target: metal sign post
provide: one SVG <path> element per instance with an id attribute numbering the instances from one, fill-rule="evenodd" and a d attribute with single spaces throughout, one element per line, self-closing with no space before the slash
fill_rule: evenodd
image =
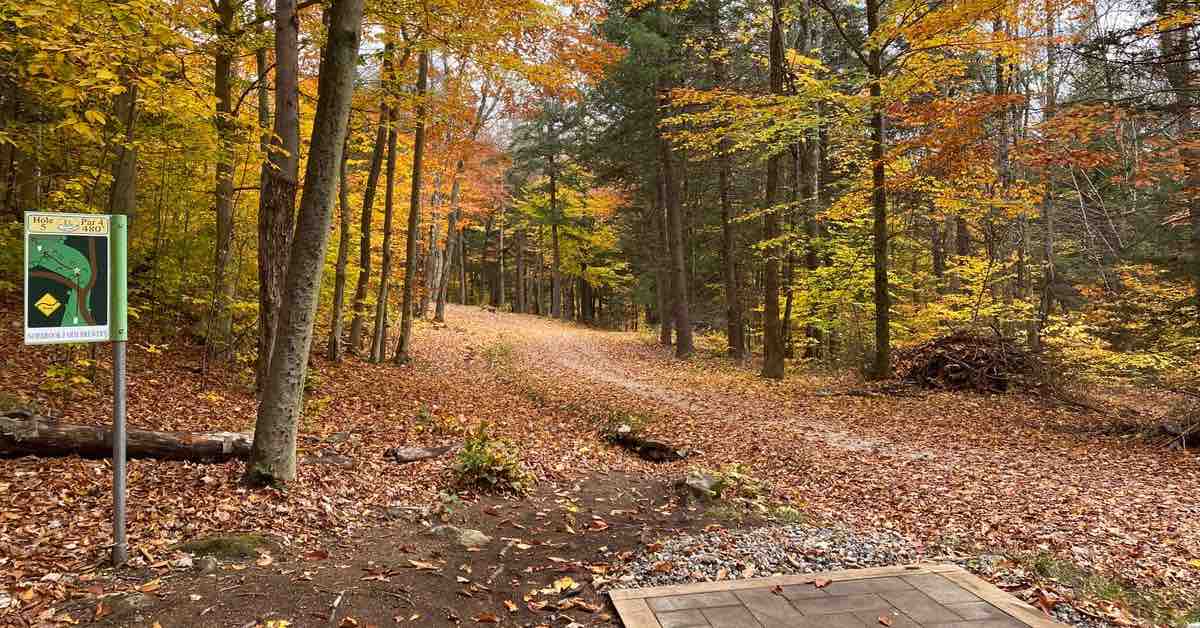
<path id="1" fill-rule="evenodd" d="M 75 214 L 51 212 L 27 212 L 25 216 L 25 276 L 24 339 L 26 344 L 55 344 L 111 341 L 113 345 L 113 416 L 114 530 L 113 563 L 122 565 L 127 557 L 125 537 L 125 501 L 126 407 L 125 364 L 127 333 L 127 217 L 122 215 Z"/>
<path id="2" fill-rule="evenodd" d="M 126 346 L 128 338 L 127 309 L 127 215 L 113 215 L 112 220 L 111 254 L 113 286 L 111 304 L 111 339 L 113 344 L 113 452 L 114 540 L 112 558 L 114 565 L 122 565 L 127 561 L 126 522 Z"/>

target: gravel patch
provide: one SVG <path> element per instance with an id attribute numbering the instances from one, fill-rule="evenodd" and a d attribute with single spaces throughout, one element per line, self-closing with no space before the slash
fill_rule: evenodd
<path id="1" fill-rule="evenodd" d="M 915 547 L 900 535 L 886 530 L 852 531 L 838 528 L 787 525 L 738 530 L 722 529 L 704 533 L 680 535 L 659 543 L 650 544 L 640 553 L 611 567 L 615 578 L 606 586 L 618 588 L 647 587 L 795 574 L 802 574 L 861 568 L 910 564 L 917 562 L 919 555 Z M 1115 628 L 1111 623 L 1091 617 L 1066 603 L 1060 603 L 1053 610 L 1054 620 L 1080 628 Z M 985 560 L 982 571 L 988 572 L 993 566 Z M 955 561 L 969 568 L 969 561 L 960 559 Z M 1003 557 L 995 556 L 986 558 L 996 562 Z"/>
<path id="2" fill-rule="evenodd" d="M 646 551 L 619 565 L 617 583 L 622 587 L 640 587 L 818 572 L 913 563 L 918 555 L 914 547 L 900 535 L 886 531 L 854 532 L 835 528 L 790 525 L 742 530 L 722 530 L 675 537 L 662 543 L 649 545 Z"/>

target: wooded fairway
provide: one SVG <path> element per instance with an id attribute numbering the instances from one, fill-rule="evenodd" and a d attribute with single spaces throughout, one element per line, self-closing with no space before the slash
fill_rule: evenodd
<path id="1" fill-rule="evenodd" d="M 1087 627 L 1200 624 L 1200 530 L 1195 506 L 1200 465 L 1200 11 L 1194 2 L 1150 0 L 658 0 L 0 0 L 0 321 L 0 466 L 0 623 L 192 626 L 616 625 L 607 590 L 937 562 L 957 564 L 1065 624 Z M 129 564 L 107 565 L 113 500 L 107 464 L 113 361 L 108 344 L 37 346 L 26 326 L 100 341 L 120 261 L 85 233 L 26 233 L 29 211 L 40 220 L 128 221 Z"/>

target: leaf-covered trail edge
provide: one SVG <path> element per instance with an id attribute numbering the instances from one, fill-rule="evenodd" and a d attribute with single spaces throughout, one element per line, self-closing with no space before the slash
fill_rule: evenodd
<path id="1" fill-rule="evenodd" d="M 923 544 L 929 555 L 999 553 L 1028 556 L 1047 553 L 1189 604 L 1200 598 L 1200 468 L 1195 454 L 1152 447 L 1105 431 L 1106 417 L 1025 395 L 984 396 L 958 393 L 934 393 L 912 396 L 857 395 L 851 380 L 795 373 L 782 383 L 761 380 L 750 367 L 736 367 L 723 358 L 708 355 L 682 364 L 643 335 L 597 331 L 521 316 L 500 316 L 471 310 L 461 315 L 513 347 L 523 368 L 513 369 L 534 390 L 547 391 L 561 403 L 602 403 L 652 416 L 650 431 L 670 442 L 701 450 L 702 455 L 689 463 L 714 468 L 733 463 L 748 464 L 756 476 L 770 482 L 778 498 L 822 518 L 852 526 L 892 528 Z M 657 467 L 658 472 L 679 474 L 677 469 Z"/>
<path id="2" fill-rule="evenodd" d="M 1195 456 L 1137 445 L 1096 431 L 1097 417 L 1018 395 L 995 397 L 939 393 L 916 397 L 866 397 L 845 394 L 854 381 L 795 374 L 783 383 L 767 382 L 723 359 L 703 356 L 682 364 L 640 334 L 598 331 L 533 317 L 451 306 L 447 325 L 421 325 L 411 366 L 371 365 L 352 358 L 335 365 L 314 356 L 315 375 L 301 432 L 301 457 L 333 452 L 352 458 L 353 468 L 302 464 L 298 481 L 285 492 L 241 487 L 242 463 L 215 465 L 137 460 L 130 463 L 130 536 L 136 568 L 168 559 L 177 542 L 219 530 L 268 530 L 297 552 L 324 539 L 379 524 L 387 505 L 427 503 L 452 482 L 445 459 L 398 466 L 383 459 L 388 446 L 452 444 L 460 427 L 487 420 L 495 432 L 519 443 L 528 465 L 542 479 L 567 480 L 599 470 L 628 471 L 674 479 L 692 465 L 714 468 L 742 462 L 771 486 L 775 497 L 817 517 L 855 527 L 890 527 L 925 545 L 927 552 L 1051 553 L 1181 600 L 1196 599 L 1200 586 L 1199 468 Z M 0 463 L 0 586 L 11 593 L 21 614 L 29 618 L 82 591 L 122 586 L 97 577 L 110 537 L 111 476 L 107 461 L 24 458 Z M 254 400 L 243 376 L 220 368 L 197 374 L 198 350 L 177 340 L 165 350 L 134 346 L 130 366 L 130 423 L 137 428 L 177 430 L 245 430 L 253 425 Z M 0 392 L 36 398 L 72 423 L 105 424 L 109 418 L 106 380 L 68 400 L 51 401 L 38 387 L 46 369 L 46 349 L 20 346 L 19 326 L 0 329 L 0 349 L 13 358 L 0 372 Z M 646 464 L 600 442 L 600 418 L 615 409 L 649 417 L 652 433 L 702 452 L 686 463 Z"/>

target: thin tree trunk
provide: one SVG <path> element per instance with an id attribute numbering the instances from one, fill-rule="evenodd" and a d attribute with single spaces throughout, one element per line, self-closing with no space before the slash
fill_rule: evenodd
<path id="1" fill-rule="evenodd" d="M 423 99 L 426 93 L 428 76 L 429 56 L 427 51 L 423 50 L 419 53 L 416 92 L 418 102 L 415 113 L 416 119 L 414 133 L 413 162 L 411 181 L 412 185 L 407 230 L 405 278 L 402 313 L 401 333 L 393 359 L 396 364 L 407 363 L 411 358 L 410 354 L 413 312 L 415 272 L 422 189 L 423 159 L 425 139 L 425 115 L 426 107 Z"/>
<path id="2" fill-rule="evenodd" d="M 1045 191 L 1042 203 L 1043 245 L 1043 280 L 1036 326 L 1031 335 L 1032 344 L 1035 348 L 1040 346 L 1040 337 L 1053 305 L 1053 287 L 1056 280 L 1056 265 L 1054 245 L 1056 227 L 1054 218 L 1053 187 L 1053 178 L 1047 165 L 1044 180 Z M 1044 88 L 1044 118 L 1048 120 L 1054 117 L 1056 110 L 1056 89 L 1057 53 L 1055 41 L 1057 16 L 1052 2 L 1045 1 L 1047 48 L 1046 76 Z"/>
<path id="3" fill-rule="evenodd" d="M 276 484 L 296 478 L 296 442 L 298 422 L 303 406 L 303 390 L 317 309 L 334 199 L 353 89 L 364 0 L 334 0 L 329 11 L 330 22 L 319 74 L 318 95 L 296 234 L 289 259 L 278 330 L 269 371 L 259 408 L 251 454 L 246 470 L 246 480 L 258 484 Z"/>
<path id="4" fill-rule="evenodd" d="M 652 224 L 656 240 L 656 292 L 660 327 L 659 340 L 661 346 L 671 346 L 674 341 L 674 320 L 672 304 L 673 292 L 671 288 L 670 255 L 665 215 L 665 192 L 662 173 L 661 158 L 656 166 L 654 183 L 655 189 L 655 196 L 652 219 Z"/>
<path id="5" fill-rule="evenodd" d="M 685 244 L 683 236 L 682 214 L 678 184 L 675 176 L 673 151 L 669 140 L 660 136 L 660 154 L 663 165 L 663 179 L 667 216 L 668 238 L 672 268 L 671 284 L 673 296 L 673 312 L 676 340 L 676 358 L 688 358 L 694 351 L 693 337 L 690 320 L 687 273 L 685 257 Z"/>
<path id="6" fill-rule="evenodd" d="M 764 335 L 762 377 L 782 380 L 784 375 L 785 359 L 779 308 L 780 294 L 780 259 L 782 252 L 778 242 L 782 235 L 778 211 L 776 207 L 779 182 L 780 156 L 774 153 L 767 161 L 764 225 L 764 237 L 770 244 L 764 248 L 765 261 L 763 277 L 764 293 L 763 324 Z M 783 0 L 772 0 L 772 19 L 769 44 L 770 90 L 772 94 L 781 94 L 783 90 L 783 50 L 781 16 Z"/>
<path id="7" fill-rule="evenodd" d="M 125 91 L 113 97 L 113 106 L 120 137 L 116 141 L 115 158 L 112 167 L 112 175 L 113 179 L 110 190 L 109 213 L 130 215 L 136 209 L 136 171 L 137 153 L 134 143 L 134 131 L 138 112 L 136 83 L 130 80 L 126 82 Z"/>
<path id="8" fill-rule="evenodd" d="M 376 363 L 383 362 L 386 343 L 388 304 L 388 295 L 390 287 L 392 258 L 392 225 L 394 213 L 394 198 L 397 138 L 397 130 L 393 125 L 388 132 L 385 181 L 384 237 L 382 246 L 380 280 L 377 296 L 373 338 L 370 360 Z"/>
<path id="9" fill-rule="evenodd" d="M 456 241 L 458 219 L 459 215 L 459 200 L 461 184 L 461 176 L 466 166 L 461 158 L 456 166 L 455 176 L 452 181 L 450 197 L 450 210 L 448 218 L 446 242 L 444 257 L 447 268 L 442 274 L 437 290 L 437 299 L 435 309 L 435 321 L 442 323 L 445 319 L 445 306 L 449 284 L 450 271 L 452 267 L 454 248 L 459 245 Z"/>
<path id="10" fill-rule="evenodd" d="M 298 179 L 300 140 L 299 118 L 299 19 L 296 13 L 296 0 L 275 0 L 275 105 L 274 128 L 266 162 L 262 165 L 258 225 L 259 317 L 258 352 L 256 362 L 256 386 L 260 391 L 270 363 L 278 317 L 284 278 L 295 219 L 295 207 Z"/>
<path id="11" fill-rule="evenodd" d="M 736 275 L 737 256 L 736 251 L 737 235 L 736 214 L 731 197 L 731 164 L 729 141 L 722 139 L 717 158 L 718 178 L 718 192 L 720 200 L 722 237 L 721 252 L 722 277 L 724 286 L 726 313 L 726 331 L 730 357 L 740 362 L 746 358 L 746 344 L 744 336 L 744 321 L 740 288 Z M 714 82 L 719 89 L 727 83 L 727 71 L 723 57 L 713 54 L 712 66 Z M 720 33 L 720 1 L 709 1 L 711 27 L 724 44 Z"/>
<path id="12" fill-rule="evenodd" d="M 385 99 L 381 104 L 379 126 L 374 143 L 368 176 L 364 191 L 360 223 L 360 248 L 359 271 L 353 304 L 354 316 L 351 325 L 349 345 L 351 352 L 357 354 L 361 351 L 367 295 L 369 288 L 371 268 L 371 237 L 374 201 L 391 124 L 390 111 Z M 390 61 L 391 43 L 384 46 L 384 62 Z"/>
<path id="13" fill-rule="evenodd" d="M 515 237 L 515 244 L 516 248 L 515 261 L 516 268 L 515 269 L 516 276 L 515 281 L 515 311 L 519 313 L 526 313 L 527 309 L 526 304 L 526 283 L 525 278 L 526 274 L 525 261 L 525 229 L 517 229 Z"/>
<path id="14" fill-rule="evenodd" d="M 233 32 L 235 27 L 235 0 L 217 0 L 217 35 L 219 42 L 215 53 L 214 90 L 216 101 L 215 127 L 217 132 L 218 148 L 215 181 L 216 232 L 211 313 L 207 338 L 210 347 L 216 347 L 216 352 L 206 349 L 206 355 L 224 358 L 231 349 L 233 320 L 231 306 L 235 296 L 236 282 L 231 268 L 234 228 L 234 136 L 234 122 L 232 118 L 234 58 Z"/>
<path id="15" fill-rule="evenodd" d="M 465 228 L 460 227 L 458 237 L 459 271 L 460 275 L 459 286 L 459 301 L 460 305 L 466 305 L 467 301 L 467 283 L 466 260 L 466 249 Z"/>
<path id="16" fill-rule="evenodd" d="M 888 233 L 885 165 L 883 104 L 881 98 L 881 86 L 883 75 L 881 51 L 875 46 L 868 51 L 869 73 L 871 77 L 870 91 L 872 116 L 871 122 L 872 192 L 874 267 L 875 345 L 873 376 L 879 379 L 890 377 L 890 302 L 888 268 Z M 876 32 L 879 26 L 879 11 L 881 0 L 867 0 L 868 36 Z"/>
<path id="17" fill-rule="evenodd" d="M 559 218 L 557 211 L 557 178 L 554 169 L 554 155 L 549 155 L 549 180 L 550 192 L 549 196 L 551 224 L 552 250 L 552 261 L 553 265 L 551 274 L 550 315 L 553 319 L 563 317 L 561 275 L 561 261 L 558 222 Z"/>
<path id="18" fill-rule="evenodd" d="M 340 168 L 338 201 L 340 222 L 333 302 L 331 317 L 331 329 L 328 343 L 327 356 L 332 362 L 340 360 L 342 352 L 343 313 L 347 280 L 350 243 L 351 218 L 349 202 L 348 165 L 350 133 L 348 128 L 344 144 Z"/>
<path id="19" fill-rule="evenodd" d="M 497 294 L 496 307 L 501 310 L 505 304 L 505 285 L 504 276 L 505 270 L 504 261 L 505 255 L 504 232 L 504 222 L 503 209 L 501 213 L 498 229 L 497 275 Z"/>

